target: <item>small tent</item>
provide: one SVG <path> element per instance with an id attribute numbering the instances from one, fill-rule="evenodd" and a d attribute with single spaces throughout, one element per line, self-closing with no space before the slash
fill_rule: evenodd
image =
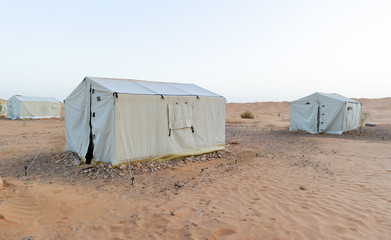
<path id="1" fill-rule="evenodd" d="M 44 118 L 60 118 L 61 110 L 61 102 L 54 98 L 48 97 L 33 97 L 17 95 L 13 95 L 10 99 L 7 100 L 7 110 L 8 118 L 17 119 L 31 118 L 35 119 Z"/>
<path id="2" fill-rule="evenodd" d="M 303 130 L 313 134 L 317 133 L 342 134 L 343 132 L 352 130 L 358 128 L 360 119 L 361 109 L 361 103 L 338 94 L 332 93 L 321 93 L 318 92 L 294 101 L 290 102 L 290 131 Z"/>
<path id="3" fill-rule="evenodd" d="M 0 99 L 0 117 L 7 117 L 7 111 L 6 104 L 6 100 Z"/>
<path id="4" fill-rule="evenodd" d="M 124 79 L 113 79 L 90 77 L 86 77 L 65 100 L 66 149 L 75 152 L 88 163 L 92 161 L 109 163 L 116 165 L 126 162 L 145 160 L 171 159 L 179 157 L 201 154 L 225 149 L 225 98 L 193 84 L 169 83 L 155 82 Z"/>

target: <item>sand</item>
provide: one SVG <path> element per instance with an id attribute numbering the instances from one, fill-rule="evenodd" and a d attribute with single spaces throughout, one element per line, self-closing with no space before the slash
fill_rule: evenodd
<path id="1" fill-rule="evenodd" d="M 94 178 L 79 173 L 80 169 L 55 162 L 65 145 L 64 120 L 32 120 L 20 121 L 0 120 L 0 175 L 4 181 L 4 189 L 0 190 L 0 239 L 21 239 L 32 235 L 37 239 L 349 239 L 391 239 L 391 233 L 391 117 L 391 98 L 379 99 L 362 99 L 364 110 L 371 114 L 371 122 L 381 124 L 376 127 L 365 127 L 360 135 L 355 131 L 338 136 L 328 135 L 315 135 L 288 132 L 289 120 L 289 107 L 287 102 L 250 103 L 243 104 L 227 103 L 226 120 L 226 134 L 227 150 L 233 154 L 207 161 L 183 163 L 178 166 L 137 175 L 134 187 L 130 185 L 129 176 L 110 179 Z M 24 167 L 30 163 L 53 128 L 50 140 L 30 169 L 28 177 L 24 176 Z M 255 119 L 241 119 L 239 114 L 248 109 L 255 114 Z M 174 185 L 179 181 L 184 184 L 179 189 Z M 229 144 L 234 140 L 240 144 Z"/>

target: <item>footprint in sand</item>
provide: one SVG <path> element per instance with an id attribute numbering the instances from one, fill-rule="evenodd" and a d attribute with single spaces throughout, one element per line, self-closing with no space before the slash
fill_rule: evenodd
<path id="1" fill-rule="evenodd" d="M 276 220 L 275 218 L 270 218 L 265 222 L 265 226 L 268 228 L 273 228 L 274 224 L 275 224 Z"/>
<path id="2" fill-rule="evenodd" d="M 211 239 L 216 239 L 226 236 L 231 235 L 236 233 L 237 232 L 231 229 L 220 229 L 216 231 L 215 231 L 212 236 L 213 238 Z"/>
<path id="3" fill-rule="evenodd" d="M 51 190 L 48 192 L 52 193 L 56 193 L 54 194 L 62 192 L 61 190 Z"/>

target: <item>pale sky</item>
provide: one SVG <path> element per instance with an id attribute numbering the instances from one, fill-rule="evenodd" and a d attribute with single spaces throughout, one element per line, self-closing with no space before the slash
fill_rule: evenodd
<path id="1" fill-rule="evenodd" d="M 51 97 L 61 100 L 66 98 L 85 76 L 128 78 L 157 81 L 193 83 L 226 97 L 229 102 L 241 102 L 293 100 L 315 92 L 335 92 L 348 97 L 362 97 L 375 98 L 391 96 L 391 0 L 347 1 L 340 0 L 332 1 L 316 0 L 286 1 L 271 0 L 239 1 L 222 0 L 190 1 L 101 1 L 97 0 L 83 1 L 32 1 L 0 1 L 0 98 L 7 99 L 14 94 Z"/>

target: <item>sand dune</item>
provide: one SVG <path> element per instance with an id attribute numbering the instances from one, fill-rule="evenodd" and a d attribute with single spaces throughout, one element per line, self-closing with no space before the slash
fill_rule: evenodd
<path id="1" fill-rule="evenodd" d="M 232 152 L 234 157 L 227 153 L 226 157 L 197 162 L 184 162 L 175 167 L 137 175 L 134 187 L 130 185 L 129 176 L 114 179 L 92 178 L 86 175 L 74 175 L 80 171 L 75 168 L 55 163 L 55 157 L 64 147 L 64 123 L 52 120 L 13 121 L 1 120 L 0 137 L 0 174 L 7 185 L 0 193 L 0 239 L 22 239 L 27 236 L 33 236 L 37 239 L 346 239 L 391 239 L 391 231 L 391 139 L 391 114 L 389 106 L 391 98 L 372 100 L 362 99 L 365 109 L 370 112 L 374 122 L 386 125 L 373 128 L 365 128 L 361 136 L 354 132 L 340 136 L 291 133 L 286 130 L 289 124 L 289 110 L 287 102 L 269 103 L 227 104 L 227 123 L 226 127 L 227 151 Z M 24 175 L 24 168 L 54 126 L 58 126 L 50 142 L 32 167 L 27 179 Z M 242 120 L 239 115 L 248 108 L 257 116 L 252 120 Z M 174 187 L 178 180 L 184 185 L 179 188 Z M 238 139 L 240 144 L 228 144 L 234 139 Z"/>

